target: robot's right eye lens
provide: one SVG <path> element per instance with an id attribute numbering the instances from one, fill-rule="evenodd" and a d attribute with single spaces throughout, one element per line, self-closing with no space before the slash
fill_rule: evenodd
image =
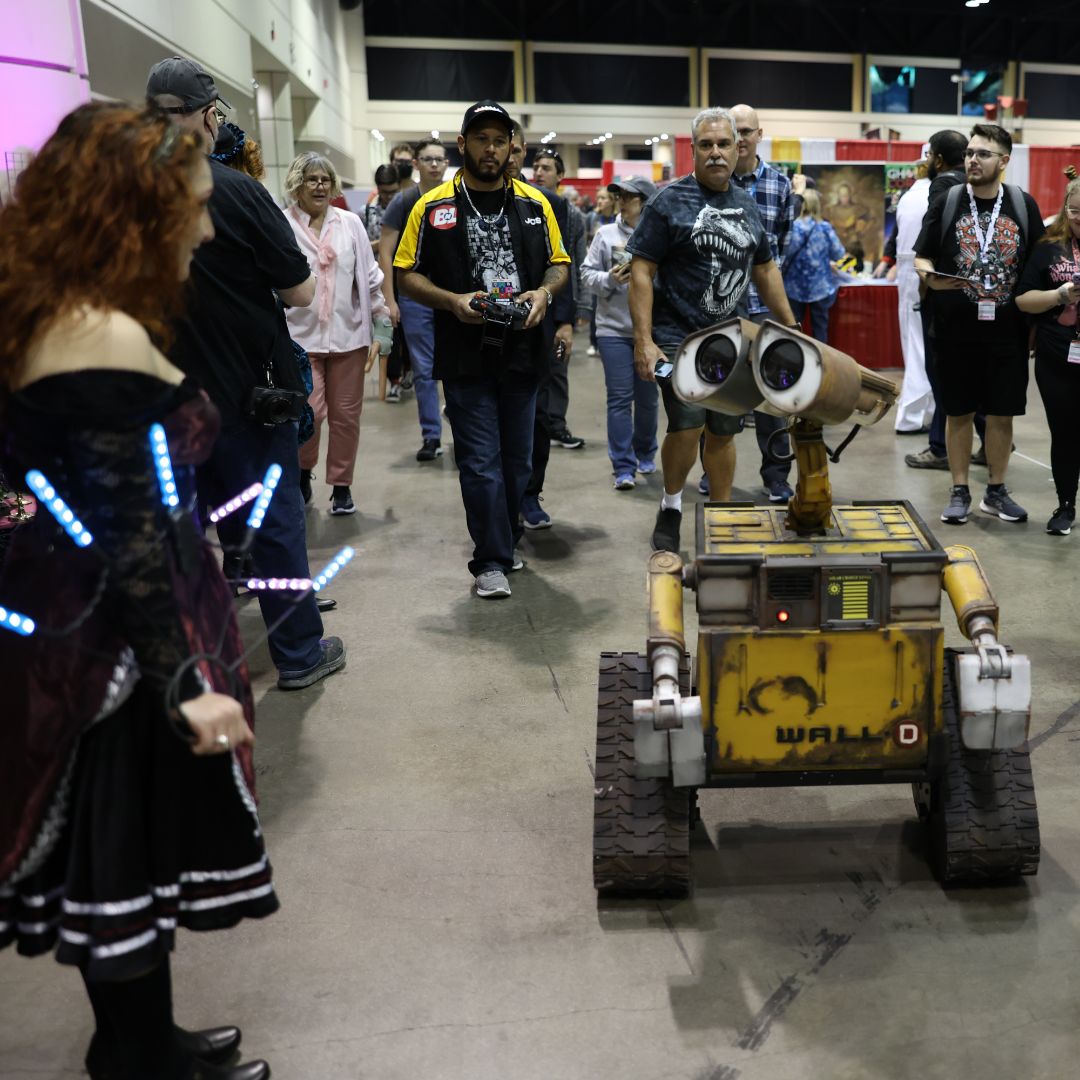
<path id="1" fill-rule="evenodd" d="M 697 352 L 696 361 L 697 374 L 705 381 L 718 384 L 723 382 L 730 376 L 736 365 L 738 358 L 738 351 L 735 344 L 727 336 L 715 335 L 705 340 Z"/>
<path id="2" fill-rule="evenodd" d="M 761 377 L 766 386 L 775 391 L 783 391 L 794 385 L 802 376 L 805 364 L 802 348 L 796 343 L 787 339 L 770 344 L 765 350 L 760 361 Z"/>

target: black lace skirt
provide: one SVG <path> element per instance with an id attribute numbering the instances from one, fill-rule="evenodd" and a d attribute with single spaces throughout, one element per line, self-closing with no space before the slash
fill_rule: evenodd
<path id="1" fill-rule="evenodd" d="M 91 980 L 123 980 L 149 969 L 172 947 L 177 926 L 204 931 L 231 927 L 244 918 L 262 918 L 278 909 L 256 809 L 233 753 L 196 757 L 161 716 L 160 697 L 138 684 L 123 705 L 89 729 L 79 741 L 36 842 L 14 880 L 0 884 L 0 947 L 16 943 L 19 953 L 33 956 L 55 949 L 58 962 L 80 966 Z"/>

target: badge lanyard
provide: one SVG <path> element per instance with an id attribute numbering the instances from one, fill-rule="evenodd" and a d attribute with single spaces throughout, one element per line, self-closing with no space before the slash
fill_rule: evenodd
<path id="1" fill-rule="evenodd" d="M 986 235 L 982 233 L 979 220 L 979 214 L 971 184 L 966 184 L 976 238 L 980 251 L 980 268 L 983 272 L 983 285 L 988 292 L 991 287 L 991 278 L 989 272 L 989 261 L 987 253 L 992 244 L 997 222 L 1003 199 L 1004 186 L 1000 185 L 988 224 Z"/>

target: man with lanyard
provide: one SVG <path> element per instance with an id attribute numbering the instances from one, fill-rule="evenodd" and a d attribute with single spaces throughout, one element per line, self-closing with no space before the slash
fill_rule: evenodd
<path id="1" fill-rule="evenodd" d="M 506 176 L 514 124 L 504 107 L 486 99 L 466 110 L 457 143 L 464 165 L 456 177 L 423 195 L 410 212 L 394 262 L 402 295 L 434 310 L 434 376 L 443 381 L 447 416 L 451 424 L 463 501 L 474 550 L 469 566 L 479 598 L 510 596 L 507 574 L 524 566 L 514 549 L 523 532 L 518 509 L 532 470 L 532 440 L 538 382 L 549 360 L 541 324 L 554 297 L 567 284 L 569 260 L 549 202 L 532 187 Z"/>
<path id="2" fill-rule="evenodd" d="M 667 186 L 650 199 L 626 248 L 632 255 L 629 306 L 633 327 L 636 374 L 652 382 L 657 362 L 674 357 L 683 339 L 689 334 L 737 315 L 751 279 L 777 321 L 788 328 L 796 325 L 756 202 L 730 180 L 738 154 L 734 119 L 727 109 L 711 108 L 698 113 L 692 124 L 694 172 Z M 743 419 L 685 404 L 676 397 L 667 377 L 659 380 L 669 425 L 661 449 L 665 491 L 652 536 L 653 549 L 679 552 L 683 486 L 696 459 L 701 435 L 705 429 L 704 461 L 713 499 L 730 500 L 736 455 L 733 437 L 741 428 Z"/>
<path id="3" fill-rule="evenodd" d="M 747 104 L 739 104 L 731 110 L 736 126 L 738 156 L 731 182 L 746 191 L 755 202 L 767 235 L 773 259 L 779 268 L 783 268 L 794 218 L 794 205 L 791 183 L 788 178 L 759 158 L 757 152 L 763 133 L 755 110 Z M 790 462 L 777 460 L 768 453 L 769 440 L 774 432 L 786 426 L 786 419 L 756 411 L 753 415 L 757 441 L 761 454 L 760 472 L 765 492 L 771 502 L 784 503 L 794 494 L 788 482 Z M 748 318 L 760 324 L 771 316 L 768 307 L 763 301 L 755 285 L 751 282 L 746 298 Z M 774 438 L 771 447 L 780 457 L 789 454 L 787 435 Z"/>
<path id="4" fill-rule="evenodd" d="M 1028 372 L 1028 328 L 1014 301 L 1016 286 L 1032 247 L 1044 233 L 1039 208 L 1031 196 L 1003 180 L 1013 144 L 1009 133 L 995 124 L 978 124 L 973 128 L 965 155 L 967 182 L 931 204 L 915 247 L 915 268 L 934 294 L 937 377 L 946 418 L 946 446 L 953 485 L 941 521 L 958 525 L 966 523 L 971 501 L 968 479 L 975 412 L 986 413 L 986 447 L 990 480 L 979 509 L 1008 522 L 1025 522 L 1028 512 L 1011 498 L 1004 484 L 1012 443 L 1013 417 L 1025 413 Z"/>
<path id="5" fill-rule="evenodd" d="M 283 471 L 251 550 L 255 573 L 262 578 L 309 578 L 304 507 L 300 486 L 297 422 L 271 420 L 254 408 L 252 391 L 272 378 L 276 388 L 304 392 L 284 315 L 275 294 L 288 306 L 309 307 L 315 295 L 315 279 L 287 221 L 261 183 L 210 158 L 215 187 L 208 205 L 215 237 L 200 247 L 193 258 L 186 316 L 178 322 L 170 360 L 200 383 L 221 413 L 222 428 L 210 458 L 198 471 L 199 498 L 210 506 L 218 505 L 262 479 L 269 464 L 279 464 Z M 302 689 L 343 668 L 347 650 L 339 637 L 322 638 L 323 626 L 314 592 L 297 597 L 272 590 L 258 591 L 261 614 L 269 629 L 268 644 L 282 690 Z M 191 60 L 174 56 L 156 63 L 148 75 L 147 99 L 166 109 L 175 123 L 199 137 L 209 155 L 218 135 L 217 90 L 212 76 Z M 239 547 L 244 535 L 243 515 L 233 515 L 218 523 L 219 540 L 231 548 Z"/>
<path id="6" fill-rule="evenodd" d="M 540 504 L 553 442 L 549 436 L 544 411 L 547 390 L 554 373 L 560 373 L 564 377 L 573 343 L 573 325 L 575 302 L 572 288 L 566 288 L 557 295 L 542 324 L 551 355 L 548 375 L 542 378 L 538 393 L 532 455 L 533 469 L 521 506 L 522 523 L 527 530 L 543 529 L 551 526 L 551 516 Z M 570 236 L 570 213 L 573 209 L 565 198 L 551 189 L 532 182 L 532 187 L 541 192 L 551 205 L 560 233 L 565 237 Z M 513 179 L 521 179 L 527 145 L 523 128 L 515 120 L 511 136 L 511 149 L 506 175 Z M 571 276 L 578 269 L 571 266 Z"/>
<path id="7" fill-rule="evenodd" d="M 418 145 L 415 162 L 420 177 L 419 182 L 393 198 L 383 214 L 378 258 L 383 274 L 383 290 L 394 326 L 401 325 L 411 362 L 423 446 L 416 453 L 416 461 L 432 461 L 442 455 L 441 437 L 442 429 L 438 389 L 432 375 L 433 353 L 433 311 L 405 296 L 395 296 L 394 259 L 405 222 L 420 198 L 441 184 L 447 165 L 447 155 L 440 141 L 433 139 L 422 139 Z"/>

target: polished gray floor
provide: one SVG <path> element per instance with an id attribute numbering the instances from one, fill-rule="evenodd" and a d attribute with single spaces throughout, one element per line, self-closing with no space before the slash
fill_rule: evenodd
<path id="1" fill-rule="evenodd" d="M 486 603 L 473 598 L 465 565 L 469 547 L 452 458 L 418 466 L 415 406 L 369 402 L 364 412 L 354 518 L 329 518 L 323 489 L 309 518 L 313 565 L 352 543 L 360 553 L 331 589 L 342 605 L 325 623 L 349 643 L 348 670 L 307 692 L 285 695 L 273 689 L 266 653 L 257 657 L 259 792 L 283 910 L 274 919 L 224 934 L 181 937 L 174 964 L 178 1018 L 188 1026 L 242 1023 L 247 1053 L 270 1059 L 277 1080 L 951 1080 L 1062 1080 L 1080 1075 L 1080 912 L 1077 905 L 1080 733 L 1076 601 L 1077 536 L 1049 538 L 1042 529 L 1054 505 L 1045 424 L 1033 384 L 1030 414 L 1019 421 L 1009 483 L 1032 520 L 1015 526 L 978 514 L 942 539 L 976 546 L 1000 598 L 1004 639 L 1032 658 L 1035 675 L 1033 740 L 1044 849 L 1041 874 L 1017 888 L 943 892 L 928 873 L 908 788 L 703 792 L 693 898 L 685 903 L 597 903 L 591 885 L 592 761 L 598 653 L 641 648 L 645 632 L 644 567 L 661 480 L 654 476 L 630 493 L 613 492 L 605 450 L 602 371 L 580 345 L 572 364 L 571 428 L 589 440 L 584 451 L 553 450 L 546 503 L 555 526 L 524 541 L 528 569 L 512 578 L 512 599 Z M 47 960 L 28 961 L 0 955 L 0 1078 L 22 1080 L 78 1075 L 91 1024 L 77 976 Z M 946 499 L 947 474 L 907 469 L 901 458 L 924 441 L 894 436 L 890 419 L 859 436 L 832 472 L 836 497 L 908 497 L 934 522 Z M 747 497 L 760 497 L 754 442 L 739 438 L 738 486 Z M 258 628 L 257 611 L 243 608 L 244 631 Z"/>

